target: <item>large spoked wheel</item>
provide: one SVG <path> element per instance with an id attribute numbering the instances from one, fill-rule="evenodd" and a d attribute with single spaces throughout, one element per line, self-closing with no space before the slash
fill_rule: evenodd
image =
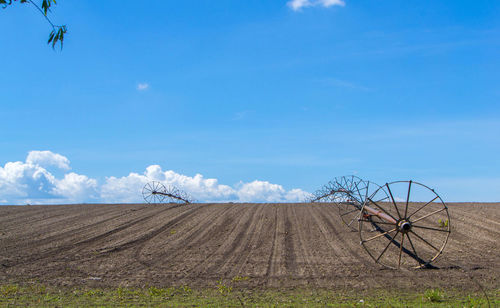
<path id="1" fill-rule="evenodd" d="M 148 203 L 163 203 L 165 196 L 166 188 L 161 182 L 153 181 L 148 183 L 143 187 L 142 193 L 144 200 Z"/>
<path id="2" fill-rule="evenodd" d="M 377 263 L 390 268 L 398 269 L 402 267 L 413 268 L 429 267 L 431 262 L 435 260 L 442 252 L 448 240 L 450 233 L 450 219 L 447 207 L 438 194 L 432 189 L 422 184 L 411 181 L 399 181 L 386 184 L 367 197 L 361 211 L 359 222 L 359 233 L 362 245 L 368 253 Z"/>

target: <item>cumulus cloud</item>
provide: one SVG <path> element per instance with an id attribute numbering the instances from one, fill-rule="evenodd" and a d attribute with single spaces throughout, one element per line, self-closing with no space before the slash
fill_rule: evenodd
<path id="1" fill-rule="evenodd" d="M 16 162 L 7 162 L 4 167 L 0 167 L 0 194 L 5 198 L 10 200 L 38 198 L 42 198 L 42 199 L 55 197 L 51 193 L 51 192 L 55 185 L 55 179 L 53 175 L 41 166 L 33 164 L 29 162 Z"/>
<path id="2" fill-rule="evenodd" d="M 52 191 L 53 194 L 57 196 L 61 196 L 69 200 L 74 202 L 93 201 L 99 200 L 98 188 L 98 184 L 96 180 L 89 178 L 85 175 L 81 175 L 71 172 L 72 173 L 65 174 L 63 179 L 55 181 L 55 186 Z"/>
<path id="3" fill-rule="evenodd" d="M 248 202 L 300 202 L 304 200 L 308 194 L 308 193 L 300 189 L 293 189 L 287 192 L 281 185 L 275 184 L 265 181 L 260 181 L 256 180 L 249 183 L 240 183 L 238 186 L 237 193 L 239 201 Z"/>
<path id="4" fill-rule="evenodd" d="M 217 179 L 205 179 L 202 174 L 197 174 L 193 177 L 179 174 L 171 170 L 163 171 L 159 165 L 152 165 L 146 168 L 144 174 L 131 173 L 127 176 L 118 178 L 114 177 L 108 177 L 102 188 L 102 197 L 107 202 L 142 202 L 142 196 L 136 192 L 141 192 L 144 185 L 152 180 L 161 182 L 165 185 L 172 185 L 188 193 L 195 199 L 201 201 L 225 201 L 234 200 L 236 195 L 234 189 L 226 185 L 219 184 Z"/>
<path id="5" fill-rule="evenodd" d="M 295 11 L 299 11 L 304 8 L 308 7 L 312 7 L 319 6 L 327 8 L 333 6 L 345 6 L 345 4 L 344 0 L 292 0 L 287 3 L 287 4 L 291 9 Z"/>
<path id="6" fill-rule="evenodd" d="M 57 167 L 61 169 L 69 170 L 70 168 L 69 166 L 70 162 L 66 157 L 59 154 L 54 153 L 50 151 L 30 151 L 27 156 L 26 163 L 38 165 L 46 168 L 47 167 L 53 166 Z"/>
<path id="7" fill-rule="evenodd" d="M 33 204 L 46 203 L 70 203 L 97 200 L 97 181 L 81 175 L 72 172 L 64 175 L 63 179 L 58 179 L 49 171 L 45 168 L 53 166 L 65 170 L 70 169 L 70 161 L 65 157 L 59 154 L 48 151 L 30 151 L 24 163 L 20 161 L 6 163 L 3 168 L 0 165 L 0 194 L 4 200 L 2 203 L 11 203 L 18 204 L 29 203 Z"/>
<path id="8" fill-rule="evenodd" d="M 85 175 L 69 172 L 58 178 L 46 168 L 53 166 L 65 170 L 70 169 L 70 161 L 62 155 L 48 151 L 31 151 L 24 162 L 9 162 L 0 167 L 0 203 L 23 204 L 79 203 L 84 202 L 126 203 L 143 202 L 142 189 L 146 183 L 154 180 L 162 183 L 166 186 L 172 185 L 186 192 L 199 202 L 299 202 L 305 199 L 308 193 L 300 189 L 293 189 L 288 191 L 281 185 L 257 180 L 247 183 L 240 182 L 233 186 L 221 184 L 216 178 L 206 178 L 200 174 L 189 176 L 177 173 L 171 170 L 164 170 L 158 165 L 148 166 L 143 173 L 132 172 L 122 177 L 109 176 L 101 183 Z"/>
<path id="9" fill-rule="evenodd" d="M 139 83 L 137 86 L 137 90 L 142 91 L 148 90 L 150 87 L 151 86 L 147 83 Z"/>

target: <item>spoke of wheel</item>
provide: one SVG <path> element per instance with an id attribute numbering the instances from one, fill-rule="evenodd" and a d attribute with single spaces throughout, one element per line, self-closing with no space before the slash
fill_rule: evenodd
<path id="1" fill-rule="evenodd" d="M 391 190 L 389 186 L 390 185 L 386 183 L 386 185 L 385 185 L 387 188 L 389 193 L 392 200 L 392 202 L 395 208 L 398 215 L 399 219 L 401 219 L 401 215 L 400 214 L 397 206 L 393 196 Z"/>
<path id="2" fill-rule="evenodd" d="M 430 230 L 442 232 L 446 232 L 448 233 L 451 231 L 447 230 L 439 229 L 430 227 L 422 226 L 417 226 L 412 224 L 412 227 L 420 228 Z"/>
<path id="3" fill-rule="evenodd" d="M 406 234 L 402 233 L 402 237 L 400 245 L 399 257 L 398 264 L 398 269 L 400 269 L 401 261 L 402 252 L 403 248 L 404 240 L 404 235 Z"/>
<path id="4" fill-rule="evenodd" d="M 384 232 L 365 240 L 362 242 L 367 242 L 375 239 L 390 233 L 396 231 L 397 229 L 398 228 L 394 228 L 394 229 Z"/>
<path id="5" fill-rule="evenodd" d="M 440 212 L 446 209 L 446 207 L 445 209 L 444 207 L 440 209 L 423 216 L 413 221 L 412 220 L 412 224 L 417 222 L 428 217 Z"/>
<path id="6" fill-rule="evenodd" d="M 438 198 L 438 196 L 436 196 L 436 197 L 424 205 L 418 209 L 413 213 L 409 216 L 408 215 L 407 220 L 411 218 L 411 217 L 422 209 L 424 208 Z"/>
<path id="7" fill-rule="evenodd" d="M 387 196 L 383 198 L 376 201 L 377 202 L 383 201 L 387 199 L 389 199 L 389 197 Z"/>
<path id="8" fill-rule="evenodd" d="M 424 239 L 420 236 L 411 230 L 409 231 L 416 236 L 418 238 L 434 249 L 439 252 L 440 250 L 433 245 L 428 242 L 428 241 Z"/>
<path id="9" fill-rule="evenodd" d="M 349 223 L 347 226 L 350 226 L 358 217 L 359 219 L 359 215 L 356 215 Z"/>
<path id="10" fill-rule="evenodd" d="M 338 178 L 335 178 L 335 182 L 337 186 L 337 190 L 339 188 L 343 188 L 342 184 L 339 183 L 337 179 Z"/>
<path id="11" fill-rule="evenodd" d="M 408 208 L 409 201 L 411 188 L 412 181 L 410 179 L 409 183 L 407 197 L 405 209 L 404 218 L 406 219 Z"/>
<path id="12" fill-rule="evenodd" d="M 357 191 L 360 198 L 360 203 L 364 202 L 363 201 L 363 197 L 362 197 L 359 189 L 357 183 L 355 183 L 355 186 Z"/>
<path id="13" fill-rule="evenodd" d="M 378 262 L 382 256 L 386 251 L 393 241 L 398 234 L 399 234 L 399 229 L 396 233 L 391 239 L 388 244 L 384 249 L 377 259 L 376 260 L 377 264 Z"/>
<path id="14" fill-rule="evenodd" d="M 416 257 L 417 262 L 420 264 L 423 264 L 418 260 L 422 260 L 421 259 L 418 255 L 413 244 L 409 234 L 407 234 L 408 240 L 412 248 L 413 252 Z"/>
<path id="15" fill-rule="evenodd" d="M 360 210 L 356 209 L 355 209 L 353 210 L 348 212 L 341 215 L 341 216 L 345 216 L 346 215 Z"/>
<path id="16" fill-rule="evenodd" d="M 344 188 L 343 184 L 339 183 L 339 182 L 336 177 L 335 181 L 338 187 L 343 188 Z M 343 180 L 344 179 L 340 179 L 341 183 Z"/>
<path id="17" fill-rule="evenodd" d="M 368 200 L 378 207 L 381 210 L 386 214 L 388 215 L 395 220 L 397 221 L 399 220 L 394 217 L 384 209 L 375 202 L 369 198 L 368 199 Z"/>

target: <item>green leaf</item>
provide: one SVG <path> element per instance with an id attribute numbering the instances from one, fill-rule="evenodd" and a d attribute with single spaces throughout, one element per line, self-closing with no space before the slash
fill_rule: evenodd
<path id="1" fill-rule="evenodd" d="M 51 5 L 50 1 L 48 0 L 43 0 L 42 3 L 42 9 L 44 13 L 45 17 L 47 15 L 47 11 L 48 11 Z"/>
<path id="2" fill-rule="evenodd" d="M 50 33 L 48 42 L 47 42 L 48 44 L 53 41 L 55 35 L 55 31 L 54 30 Z"/>

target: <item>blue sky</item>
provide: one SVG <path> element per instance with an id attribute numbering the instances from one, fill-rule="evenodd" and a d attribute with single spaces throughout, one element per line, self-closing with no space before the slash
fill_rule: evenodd
<path id="1" fill-rule="evenodd" d="M 197 174 L 234 190 L 232 199 L 254 201 L 291 200 L 284 196 L 294 189 L 311 192 L 335 176 L 353 174 L 380 183 L 412 179 L 431 186 L 448 201 L 500 201 L 500 57 L 500 1 L 331 1 L 326 0 L 224 1 L 60 1 L 49 15 L 54 22 L 69 25 L 64 50 L 55 52 L 45 43 L 50 29 L 39 13 L 28 5 L 15 4 L 0 12 L 2 59 L 0 78 L 0 200 L 5 204 L 26 202 L 51 203 L 78 201 L 135 201 L 112 194 L 104 199 L 102 189 L 112 178 L 126 182 L 132 172 L 146 177 L 148 166 L 160 165 L 165 182 L 165 172 L 175 172 L 178 185 L 193 182 Z M 56 193 L 66 174 L 82 175 L 92 182 L 92 199 L 83 190 L 77 199 Z M 70 161 L 67 169 L 43 160 L 27 160 L 30 151 L 51 151 L 53 161 L 56 153 Z M 278 196 L 260 199 L 257 193 L 245 199 L 238 194 L 246 184 L 260 187 L 262 193 L 282 189 Z M 229 195 L 210 195 L 197 186 L 189 188 L 203 200 L 225 200 Z M 41 193 L 38 172 L 42 169 L 47 172 L 48 187 Z M 6 166 L 13 161 L 24 171 L 11 178 Z M 142 180 L 131 183 L 130 189 L 138 188 Z"/>

